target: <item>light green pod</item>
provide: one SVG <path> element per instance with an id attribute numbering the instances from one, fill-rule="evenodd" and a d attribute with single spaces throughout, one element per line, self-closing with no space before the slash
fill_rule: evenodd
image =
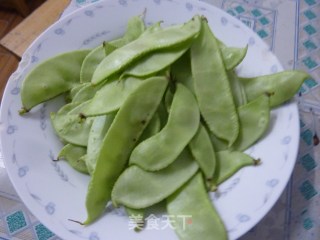
<path id="1" fill-rule="evenodd" d="M 270 100 L 269 102 L 270 97 L 263 93 L 261 96 L 246 104 L 238 108 L 238 111 L 240 123 L 240 131 L 237 139 L 231 147 L 231 149 L 240 151 L 244 151 L 258 141 L 268 129 L 270 121 Z"/>
<path id="2" fill-rule="evenodd" d="M 144 130 L 141 136 L 138 141 L 139 143 L 151 137 L 159 132 L 161 128 L 161 124 L 159 114 L 156 112 L 145 129 Z"/>
<path id="3" fill-rule="evenodd" d="M 201 170 L 204 174 L 204 175 L 207 179 L 212 178 L 213 175 L 216 167 L 216 159 L 215 152 L 208 133 L 204 126 L 200 123 L 197 131 L 193 138 L 191 140 L 189 144 L 189 148 L 194 158 L 198 163 Z"/>
<path id="4" fill-rule="evenodd" d="M 92 99 L 91 102 L 82 112 L 85 116 L 95 116 L 102 115 L 118 110 L 126 99 L 142 82 L 142 80 L 132 77 L 119 81 L 115 81 L 106 83 L 100 90 L 98 90 Z"/>
<path id="5" fill-rule="evenodd" d="M 92 83 L 97 84 L 107 79 L 112 75 L 122 70 L 130 64 L 135 60 L 150 52 L 171 47 L 178 46 L 195 37 L 196 37 L 199 32 L 200 28 L 200 21 L 199 17 L 194 17 L 193 19 L 186 23 L 181 26 L 174 26 L 148 34 L 142 36 L 134 41 L 118 49 L 113 52 L 102 61 L 97 67 L 93 75 Z"/>
<path id="6" fill-rule="evenodd" d="M 100 216 L 104 211 L 106 204 L 111 198 L 111 192 L 114 185 L 119 176 L 126 166 L 131 152 L 143 131 L 155 113 L 159 105 L 168 84 L 168 80 L 163 77 L 154 77 L 144 81 L 135 91 L 131 93 L 117 113 L 108 131 L 103 140 L 97 160 L 95 169 L 92 175 L 88 188 L 86 199 L 87 218 L 83 224 L 90 224 Z"/>
<path id="7" fill-rule="evenodd" d="M 143 169 L 149 171 L 157 171 L 166 167 L 174 161 L 188 144 L 197 131 L 199 125 L 200 117 L 199 109 L 196 100 L 191 91 L 178 82 L 170 110 L 167 124 L 160 132 L 140 143 L 139 145 L 135 147 L 130 157 L 129 163 L 138 165 Z"/>
<path id="8" fill-rule="evenodd" d="M 267 75 L 250 78 L 239 78 L 245 90 L 248 101 L 251 101 L 256 98 L 263 94 L 270 94 L 270 104 L 271 108 L 278 106 L 282 104 L 293 97 L 306 79 L 310 77 L 309 74 L 303 71 L 295 70 L 286 70 L 278 73 Z"/>
<path id="9" fill-rule="evenodd" d="M 229 71 L 233 70 L 236 66 L 240 64 L 245 57 L 247 53 L 248 48 L 248 44 L 246 47 L 242 48 L 228 47 L 221 41 L 217 39 L 218 41 L 218 43 L 226 70 Z"/>
<path id="10" fill-rule="evenodd" d="M 22 84 L 21 91 L 22 108 L 20 112 L 22 114 L 31 110 L 35 106 L 68 91 L 78 84 L 79 84 L 79 77 L 81 65 L 85 57 L 89 52 L 91 50 L 78 50 L 57 55 L 44 61 L 38 65 L 27 75 Z"/>
<path id="11" fill-rule="evenodd" d="M 262 94 L 262 95 L 255 99 L 242 106 L 238 107 L 238 111 L 240 126 L 239 134 L 237 139 L 231 147 L 228 147 L 226 142 L 218 138 L 214 134 L 210 134 L 210 138 L 214 147 L 218 151 L 222 151 L 227 149 L 231 149 L 235 151 L 244 151 L 255 143 L 261 138 L 268 128 L 270 121 L 270 111 L 269 98 L 266 94 Z"/>
<path id="12" fill-rule="evenodd" d="M 169 215 L 175 217 L 172 223 L 175 230 L 180 239 L 187 240 L 193 240 L 197 239 L 206 240 L 224 240 L 228 239 L 227 232 L 224 224 L 208 195 L 203 179 L 200 173 L 198 173 L 181 188 L 167 199 L 167 211 Z"/>
<path id="13" fill-rule="evenodd" d="M 75 102 L 84 102 L 89 100 L 93 98 L 98 90 L 102 87 L 98 86 L 94 86 L 89 83 L 88 83 L 84 85 L 82 85 L 84 86 L 80 89 L 78 91 L 73 97 L 72 101 Z"/>
<path id="14" fill-rule="evenodd" d="M 141 36 L 141 34 L 145 33 L 146 28 L 143 20 L 142 17 L 138 16 L 133 16 L 133 17 L 129 19 L 126 31 L 124 35 L 120 38 L 112 41 L 110 41 L 110 45 L 114 46 L 115 48 L 119 48 L 133 41 L 139 37 Z"/>
<path id="15" fill-rule="evenodd" d="M 230 84 L 234 98 L 234 101 L 237 107 L 241 106 L 247 103 L 248 102 L 245 90 L 243 85 L 234 71 L 228 71 L 228 74 L 227 72 L 230 82 Z"/>
<path id="16" fill-rule="evenodd" d="M 137 16 L 135 16 L 129 19 L 126 31 L 123 37 L 114 40 L 109 42 L 105 42 L 104 44 L 100 45 L 91 51 L 85 58 L 81 67 L 80 76 L 80 82 L 91 82 L 92 77 L 95 70 L 98 64 L 108 55 L 117 48 L 121 47 L 137 38 L 144 32 L 145 28 L 144 24 L 141 18 Z"/>
<path id="17" fill-rule="evenodd" d="M 210 130 L 218 137 L 227 141 L 229 146 L 233 144 L 239 133 L 239 122 L 235 104 L 233 98 L 228 76 L 226 72 L 217 41 L 210 29 L 207 22 L 203 19 L 201 22 L 201 29 L 199 37 L 194 42 L 190 49 L 191 53 L 191 66 L 194 83 L 195 92 L 201 113 Z"/>
<path id="18" fill-rule="evenodd" d="M 160 51 L 153 52 L 138 60 L 126 69 L 123 74 L 121 78 L 127 76 L 133 76 L 141 78 L 150 76 L 155 74 L 165 69 L 169 66 L 179 58 L 187 51 L 190 46 L 191 42 L 186 43 L 181 46 Z"/>
<path id="19" fill-rule="evenodd" d="M 238 151 L 230 151 L 226 150 L 226 151 L 217 152 L 217 169 L 213 177 L 214 182 L 218 185 L 220 184 L 229 178 L 242 168 L 246 166 L 254 166 L 260 164 L 260 160 L 253 159 L 253 158 L 245 153 Z"/>
<path id="20" fill-rule="evenodd" d="M 82 173 L 88 174 L 88 170 L 85 163 L 82 159 L 81 157 L 85 155 L 86 153 L 86 148 L 84 147 L 77 146 L 70 144 L 66 144 L 61 150 L 58 155 L 58 160 L 63 159 L 64 159 L 68 162 L 71 167 L 78 171 Z"/>
<path id="21" fill-rule="evenodd" d="M 155 172 L 146 171 L 135 165 L 128 167 L 120 176 L 116 182 L 112 191 L 112 201 L 114 205 L 122 205 L 137 209 L 145 208 L 160 202 L 165 199 L 173 193 L 191 178 L 195 174 L 198 169 L 198 165 L 193 159 L 189 152 L 186 150 L 170 165 L 166 168 Z"/>
<path id="22" fill-rule="evenodd" d="M 90 129 L 92 124 L 93 118 L 89 118 L 83 119 L 79 118 L 83 105 L 88 104 L 85 102 L 80 104 L 78 103 L 71 103 L 66 105 L 62 108 L 56 113 L 51 113 L 50 115 L 52 124 L 56 133 L 62 141 L 76 145 L 86 147 L 88 142 L 88 138 Z"/>
<path id="23" fill-rule="evenodd" d="M 86 157 L 84 158 L 88 171 L 91 176 L 94 171 L 99 152 L 104 138 L 112 123 L 115 116 L 115 113 L 114 113 L 109 114 L 95 117 L 91 126 L 88 138 L 87 153 Z"/>
<path id="24" fill-rule="evenodd" d="M 70 100 L 71 102 L 72 100 L 77 93 L 84 87 L 87 85 L 91 84 L 89 83 L 81 83 L 77 85 L 71 89 L 70 90 L 68 94 L 69 95 L 68 97 Z"/>
<path id="25" fill-rule="evenodd" d="M 106 55 L 103 45 L 99 45 L 99 46 L 95 48 L 88 54 L 84 60 L 82 66 L 81 64 L 80 77 L 80 82 L 83 83 L 90 82 L 92 78 L 93 72 L 95 71 L 96 67 L 103 59 Z"/>

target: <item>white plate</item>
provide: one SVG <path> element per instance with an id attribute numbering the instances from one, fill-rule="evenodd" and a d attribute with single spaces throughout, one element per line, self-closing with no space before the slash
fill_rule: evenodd
<path id="1" fill-rule="evenodd" d="M 26 52 L 18 69 L 10 78 L 1 105 L 1 120 L 2 126 L 1 137 L 2 149 L 6 168 L 13 184 L 23 202 L 38 219 L 61 238 L 70 240 L 81 239 L 99 240 L 118 239 L 178 239 L 170 226 L 165 226 L 165 215 L 155 215 L 156 225 L 151 225 L 139 234 L 130 229 L 130 223 L 122 210 L 112 210 L 98 221 L 90 226 L 84 227 L 68 220 L 73 219 L 83 221 L 86 217 L 85 198 L 89 177 L 76 172 L 63 162 L 53 162 L 51 158 L 55 157 L 62 146 L 53 132 L 49 119 L 49 113 L 57 109 L 62 103 L 61 99 L 51 101 L 35 108 L 31 113 L 22 117 L 17 114 L 21 106 L 19 91 L 21 84 L 27 72 L 38 63 L 55 54 L 75 49 L 93 47 L 106 40 L 120 36 L 125 30 L 129 17 L 145 13 L 145 22 L 149 24 L 162 20 L 164 25 L 185 22 L 198 13 L 206 16 L 215 34 L 228 45 L 242 47 L 249 44 L 248 54 L 237 70 L 243 76 L 251 76 L 271 73 L 282 70 L 280 63 L 260 38 L 243 24 L 223 11 L 203 3 L 191 0 L 120 0 L 100 2 L 91 5 L 63 18 L 52 26 L 39 37 Z M 236 239 L 252 228 L 271 208 L 277 200 L 285 187 L 291 174 L 297 156 L 299 121 L 296 103 L 289 103 L 273 111 L 270 129 L 265 138 L 248 151 L 253 156 L 262 159 L 263 163 L 260 167 L 248 167 L 240 171 L 220 187 L 219 194 L 212 194 L 212 198 L 227 228 L 230 239 Z"/>

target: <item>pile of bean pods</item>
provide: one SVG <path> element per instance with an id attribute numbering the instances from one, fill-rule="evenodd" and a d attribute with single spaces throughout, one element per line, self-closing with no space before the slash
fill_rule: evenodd
<path id="1" fill-rule="evenodd" d="M 212 32 L 205 17 L 195 16 L 185 24 L 170 26 L 165 28 L 159 23 L 147 27 L 139 16 L 130 19 L 125 33 L 121 38 L 106 42 L 93 49 L 71 51 L 53 57 L 36 66 L 24 79 L 21 90 L 22 107 L 21 114 L 28 112 L 37 105 L 62 94 L 66 96 L 66 104 L 56 112 L 51 114 L 52 125 L 64 146 L 56 158 L 67 160 L 72 167 L 80 172 L 91 175 L 86 198 L 87 219 L 82 224 L 90 224 L 103 215 L 108 202 L 112 202 L 114 206 L 124 206 L 129 215 L 144 214 L 145 209 L 164 202 L 169 215 L 191 215 L 193 223 L 185 227 L 182 219 L 173 222 L 175 230 L 180 239 L 227 239 L 227 233 L 223 223 L 209 197 L 208 191 L 215 191 L 219 185 L 244 166 L 256 165 L 259 161 L 242 152 L 258 141 L 268 129 L 271 109 L 280 105 L 292 98 L 308 75 L 301 71 L 285 71 L 269 75 L 242 78 L 237 75 L 234 69 L 246 56 L 247 48 L 235 48 L 224 45 Z M 143 228 L 141 222 L 137 222 L 137 229 Z"/>

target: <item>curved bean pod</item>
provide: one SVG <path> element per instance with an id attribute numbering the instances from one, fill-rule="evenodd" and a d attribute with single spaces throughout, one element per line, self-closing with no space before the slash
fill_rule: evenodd
<path id="1" fill-rule="evenodd" d="M 69 93 L 66 95 L 68 95 L 67 98 L 69 101 L 73 101 L 72 100 L 77 93 L 86 85 L 88 85 L 91 83 L 79 83 L 79 84 L 70 89 Z"/>
<path id="2" fill-rule="evenodd" d="M 145 28 L 143 21 L 140 17 L 135 16 L 129 19 L 126 31 L 123 37 L 114 40 L 99 46 L 92 50 L 84 60 L 81 67 L 80 76 L 80 82 L 90 82 L 92 78 L 94 72 L 98 64 L 108 55 L 117 48 L 121 47 L 137 38 L 144 32 Z"/>
<path id="3" fill-rule="evenodd" d="M 72 101 L 75 102 L 84 102 L 89 100 L 94 97 L 94 96 L 96 93 L 101 87 L 99 86 L 93 86 L 89 83 L 84 85 L 82 85 L 84 86 L 80 89 L 78 91 L 73 97 Z"/>
<path id="4" fill-rule="evenodd" d="M 175 160 L 187 145 L 195 134 L 198 128 L 200 119 L 200 114 L 196 100 L 191 92 L 186 87 L 179 83 L 178 84 L 173 99 L 169 114 L 168 121 L 165 127 L 158 133 L 142 142 L 134 148 L 130 157 L 129 164 L 135 164 L 148 171 L 156 171 L 165 168 Z M 161 149 L 158 148 L 162 145 Z"/>
<path id="5" fill-rule="evenodd" d="M 89 132 L 92 124 L 93 118 L 88 118 L 84 120 L 79 119 L 79 112 L 80 114 L 83 107 L 88 102 L 80 103 L 76 103 L 71 103 L 66 105 L 62 108 L 56 113 L 51 113 L 50 115 L 52 124 L 56 133 L 64 142 L 71 143 L 78 146 L 87 146 Z"/>
<path id="6" fill-rule="evenodd" d="M 212 144 L 208 133 L 204 126 L 200 123 L 199 127 L 195 135 L 191 140 L 189 144 L 189 148 L 194 158 L 198 163 L 201 170 L 206 178 L 212 178 L 213 175 L 215 170 L 216 164 L 216 158 L 213 146 Z"/>
<path id="7" fill-rule="evenodd" d="M 88 138 L 87 153 L 86 158 L 85 156 L 85 161 L 88 171 L 91 176 L 94 171 L 102 142 L 105 135 L 109 129 L 114 119 L 115 115 L 115 113 L 111 113 L 106 115 L 98 116 L 94 119 L 91 127 L 90 130 Z"/>
<path id="8" fill-rule="evenodd" d="M 242 152 L 236 151 L 230 151 L 226 150 L 226 151 L 217 152 L 217 170 L 214 175 L 213 177 L 214 181 L 216 184 L 220 184 L 229 178 L 242 168 L 246 166 L 254 166 L 259 164 L 260 160 L 253 159 L 252 157 Z"/>
<path id="9" fill-rule="evenodd" d="M 81 64 L 80 77 L 80 82 L 83 83 L 90 82 L 92 78 L 93 72 L 95 71 L 96 67 L 103 59 L 106 56 L 105 51 L 103 45 L 99 45 L 99 46 L 95 48 L 88 54 L 84 60 L 82 66 Z"/>
<path id="10" fill-rule="evenodd" d="M 227 73 L 229 78 L 232 91 L 234 97 L 234 101 L 237 107 L 238 107 L 247 103 L 248 102 L 245 90 L 243 85 L 234 71 L 228 71 L 228 73 Z"/>
<path id="11" fill-rule="evenodd" d="M 180 45 L 189 40 L 195 37 L 199 33 L 200 27 L 200 21 L 199 17 L 195 17 L 184 25 L 178 27 L 176 26 L 170 27 L 166 29 L 160 30 L 150 34 L 144 35 L 132 42 L 118 49 L 113 52 L 102 61 L 97 67 L 93 75 L 92 82 L 93 84 L 97 84 L 101 82 L 109 77 L 113 74 L 118 72 L 123 69 L 135 60 L 152 51 L 158 50 Z"/>
<path id="12" fill-rule="evenodd" d="M 177 190 L 193 176 L 198 169 L 198 165 L 193 159 L 187 149 L 169 166 L 159 171 L 153 172 L 146 171 L 135 165 L 133 165 L 126 169 L 120 176 L 116 182 L 112 191 L 112 202 L 116 205 L 121 204 L 125 206 L 137 209 L 145 208 L 153 205 L 165 199 Z"/>
<path id="13" fill-rule="evenodd" d="M 239 78 L 244 87 L 248 101 L 250 101 L 258 97 L 263 94 L 267 93 L 271 95 L 270 98 L 270 104 L 271 108 L 278 106 L 286 101 L 290 99 L 295 95 L 302 84 L 306 79 L 310 77 L 309 74 L 303 71 L 295 70 L 286 70 L 278 73 L 267 75 L 250 78 Z"/>
<path id="14" fill-rule="evenodd" d="M 86 148 L 77 146 L 70 144 L 66 144 L 61 150 L 58 155 L 58 160 L 63 159 L 65 159 L 70 165 L 72 167 L 76 170 L 82 173 L 88 174 L 88 170 L 85 163 L 82 159 L 81 157 L 85 155 L 86 153 Z"/>
<path id="15" fill-rule="evenodd" d="M 21 95 L 22 107 L 21 114 L 30 111 L 30 109 L 39 104 L 43 102 L 51 99 L 65 92 L 66 92 L 79 83 L 79 76 L 81 65 L 85 57 L 89 52 L 91 50 L 80 50 L 76 51 L 73 51 L 57 55 L 43 62 L 38 65 L 27 75 L 22 84 L 21 91 Z"/>
<path id="16" fill-rule="evenodd" d="M 173 222 L 174 229 L 180 239 L 187 240 L 201 239 L 202 240 L 210 240 L 214 239 L 219 240 L 226 240 L 228 237 L 224 224 L 217 211 L 213 205 L 206 190 L 206 188 L 202 177 L 200 173 L 198 173 L 181 188 L 167 199 L 167 211 L 170 216 L 174 216 L 176 217 Z M 187 224 L 187 219 L 178 216 L 187 216 L 192 220 L 192 224 Z"/>
<path id="17" fill-rule="evenodd" d="M 228 149 L 240 151 L 244 151 L 255 143 L 261 138 L 268 128 L 270 120 L 270 110 L 269 99 L 270 97 L 264 94 L 259 97 L 248 103 L 239 107 L 238 106 L 238 111 L 240 126 L 239 134 L 237 139 L 231 147 L 228 147 L 226 142 L 218 138 L 214 134 L 210 134 L 210 138 L 214 146 L 217 151 L 222 151 Z"/>
<path id="18" fill-rule="evenodd" d="M 114 81 L 106 84 L 99 90 L 96 93 L 86 108 L 83 109 L 82 113 L 86 116 L 96 116 L 106 114 L 118 110 L 123 103 L 132 91 L 133 92 L 142 82 L 142 80 L 130 77 L 121 81 Z"/>
<path id="19" fill-rule="evenodd" d="M 227 47 L 224 43 L 217 39 L 223 60 L 227 71 L 233 70 L 236 66 L 240 64 L 246 55 L 247 54 L 248 46 L 247 44 L 247 46 L 243 48 Z"/>
<path id="20" fill-rule="evenodd" d="M 238 108 L 238 111 L 240 123 L 240 131 L 237 139 L 231 147 L 231 149 L 240 151 L 244 151 L 259 140 L 267 130 L 269 126 L 270 120 L 270 112 L 269 97 L 265 93 L 256 99 Z"/>
<path id="21" fill-rule="evenodd" d="M 201 113 L 210 130 L 218 137 L 227 141 L 230 147 L 233 144 L 237 137 L 239 132 L 239 122 L 237 113 L 233 98 L 228 76 L 226 72 L 217 41 L 210 29 L 207 22 L 203 19 L 202 21 L 200 34 L 191 47 L 191 67 L 194 80 L 195 93 L 196 95 Z"/>
<path id="22" fill-rule="evenodd" d="M 124 72 L 121 77 L 121 78 L 125 76 L 133 76 L 142 78 L 143 77 L 147 77 L 155 74 L 171 65 L 174 62 L 179 58 L 187 51 L 190 46 L 191 43 L 187 43 L 178 47 L 162 50 L 164 51 L 158 51 L 144 57 L 136 62 L 131 66 L 128 67 Z"/>
<path id="23" fill-rule="evenodd" d="M 103 212 L 107 203 L 111 198 L 111 192 L 115 182 L 125 167 L 127 163 L 130 154 L 141 134 L 157 109 L 162 98 L 168 83 L 167 79 L 163 77 L 154 77 L 144 81 L 135 91 L 131 93 L 117 113 L 116 116 L 103 140 L 94 171 L 91 178 L 88 188 L 86 200 L 87 218 L 84 224 L 89 224 L 98 218 Z"/>

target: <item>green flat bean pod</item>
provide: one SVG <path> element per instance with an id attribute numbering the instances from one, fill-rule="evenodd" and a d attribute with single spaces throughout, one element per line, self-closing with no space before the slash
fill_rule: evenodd
<path id="1" fill-rule="evenodd" d="M 127 29 L 123 37 L 101 45 L 92 50 L 84 60 L 81 67 L 80 76 L 80 82 L 91 82 L 92 77 L 95 70 L 98 64 L 108 55 L 117 48 L 121 47 L 137 38 L 144 32 L 145 28 L 144 24 L 141 17 L 135 16 L 128 20 Z"/>
<path id="2" fill-rule="evenodd" d="M 200 28 L 200 21 L 199 17 L 195 17 L 185 24 L 181 26 L 174 26 L 145 35 L 128 44 L 121 48 L 119 48 L 113 52 L 102 61 L 97 67 L 93 75 L 92 82 L 93 84 L 97 84 L 103 81 L 109 77 L 113 74 L 118 72 L 126 67 L 135 60 L 150 52 L 171 47 L 180 45 L 193 38 L 196 37 L 199 32 Z"/>
<path id="3" fill-rule="evenodd" d="M 250 78 L 239 78 L 244 87 L 248 101 L 250 101 L 266 93 L 270 95 L 270 104 L 271 108 L 278 106 L 286 101 L 290 99 L 295 95 L 302 84 L 309 76 L 306 72 L 298 70 L 288 70 L 277 73 L 261 76 Z"/>
<path id="4" fill-rule="evenodd" d="M 86 116 L 95 116 L 102 115 L 118 110 L 126 99 L 130 94 L 132 92 L 142 83 L 142 80 L 133 77 L 129 77 L 121 81 L 114 81 L 106 84 L 99 90 L 97 92 L 93 98 L 92 98 L 90 103 L 87 107 L 83 109 L 82 113 Z"/>
<path id="5" fill-rule="evenodd" d="M 152 54 L 147 55 L 141 59 L 131 66 L 129 66 L 127 70 L 124 71 L 121 78 L 125 76 L 133 76 L 142 78 L 143 77 L 147 77 L 155 74 L 168 67 L 169 66 L 179 58 L 187 51 L 191 44 L 191 41 L 179 46 L 174 48 L 166 49 L 161 51 L 157 51 Z"/>
<path id="6" fill-rule="evenodd" d="M 227 233 L 224 224 L 217 211 L 213 205 L 206 190 L 206 186 L 200 173 L 197 174 L 175 193 L 167 198 L 167 211 L 170 216 L 175 216 L 174 220 L 172 223 L 176 232 L 180 239 L 187 240 L 193 240 L 197 239 L 206 240 L 224 240 L 228 239 Z M 187 216 L 189 219 L 182 218 L 177 216 Z M 192 224 L 188 224 L 190 220 Z"/>
<path id="7" fill-rule="evenodd" d="M 129 163 L 138 165 L 143 169 L 149 171 L 156 171 L 165 168 L 174 161 L 187 145 L 195 134 L 198 128 L 200 119 L 200 115 L 196 100 L 191 92 L 184 86 L 178 83 L 173 98 L 172 104 L 170 110 L 167 124 L 160 132 L 140 143 L 139 145 L 135 147 L 130 157 Z M 158 148 L 162 145 L 161 149 Z"/>
<path id="8" fill-rule="evenodd" d="M 86 163 L 82 160 L 81 156 L 82 158 L 86 153 L 86 148 L 70 144 L 66 144 L 61 150 L 58 155 L 58 160 L 63 159 L 65 159 L 70 165 L 72 167 L 76 170 L 82 173 L 88 174 L 88 170 L 86 166 Z"/>
<path id="9" fill-rule="evenodd" d="M 191 66 L 194 83 L 195 92 L 201 113 L 210 130 L 218 137 L 227 141 L 230 147 L 234 143 L 239 133 L 239 122 L 235 104 L 233 98 L 228 76 L 226 72 L 217 41 L 206 21 L 207 20 L 202 19 L 201 24 L 201 29 L 199 37 L 194 42 L 190 49 L 191 51 Z"/>
<path id="10" fill-rule="evenodd" d="M 227 71 L 233 70 L 236 66 L 240 64 L 245 57 L 247 53 L 248 48 L 248 44 L 247 46 L 243 48 L 227 47 L 224 43 L 217 39 L 224 63 Z"/>
<path id="11" fill-rule="evenodd" d="M 238 107 L 247 103 L 248 102 L 245 90 L 243 85 L 239 78 L 234 71 L 228 71 L 227 73 L 229 78 L 232 91 L 234 98 L 235 105 Z"/>
<path id="12" fill-rule="evenodd" d="M 214 134 L 210 134 L 210 138 L 214 147 L 218 151 L 229 149 L 240 151 L 244 151 L 258 141 L 263 135 L 267 131 L 270 121 L 270 98 L 267 94 L 263 94 L 255 99 L 237 108 L 240 124 L 240 128 L 238 137 L 232 146 L 228 147 L 228 144 L 224 141 L 218 138 Z"/>
<path id="13" fill-rule="evenodd" d="M 214 175 L 213 178 L 215 183 L 219 185 L 241 169 L 242 168 L 246 166 L 255 166 L 259 164 L 260 164 L 260 160 L 253 159 L 252 157 L 242 152 L 238 151 L 230 151 L 226 150 L 226 151 L 217 152 L 217 170 Z"/>
<path id="14" fill-rule="evenodd" d="M 263 135 L 269 127 L 270 119 L 270 97 L 264 94 L 256 99 L 246 104 L 239 107 L 238 111 L 240 123 L 240 131 L 237 139 L 231 147 L 231 149 L 240 151 L 244 151 L 258 141 Z"/>
<path id="15" fill-rule="evenodd" d="M 211 179 L 214 173 L 216 165 L 216 158 L 214 149 L 210 139 L 210 137 L 205 127 L 200 123 L 199 127 L 195 135 L 191 140 L 189 143 L 189 148 L 194 158 L 198 163 L 201 170 L 206 178 Z"/>
<path id="16" fill-rule="evenodd" d="M 122 205 L 137 209 L 145 208 L 160 202 L 165 199 L 173 193 L 192 177 L 198 169 L 198 166 L 188 151 L 184 151 L 173 163 L 166 168 L 155 172 L 146 171 L 135 165 L 132 165 L 123 172 L 115 184 L 112 193 L 112 201 L 114 205 Z"/>
<path id="17" fill-rule="evenodd" d="M 78 146 L 82 146 L 86 147 L 88 142 L 88 137 L 90 129 L 92 124 L 93 118 L 88 118 L 82 121 L 79 117 L 79 113 L 81 112 L 82 107 L 86 102 L 79 104 L 74 104 L 72 103 L 67 105 L 56 113 L 50 113 L 51 122 L 58 137 L 65 142 L 73 144 Z"/>
<path id="18" fill-rule="evenodd" d="M 88 136 L 87 153 L 86 157 L 84 158 L 88 171 L 91 175 L 93 174 L 98 156 L 104 137 L 109 129 L 114 119 L 116 113 L 112 113 L 110 114 L 95 117 L 94 119 Z"/>
<path id="19" fill-rule="evenodd" d="M 87 218 L 83 224 L 90 224 L 100 216 L 103 212 L 107 203 L 111 198 L 111 193 L 114 184 L 126 165 L 131 152 L 143 131 L 153 116 L 157 109 L 167 87 L 168 81 L 165 77 L 153 77 L 143 82 L 135 91 L 131 93 L 117 113 L 108 131 L 103 140 L 99 154 L 96 162 L 96 166 L 89 184 L 86 200 Z"/>
<path id="20" fill-rule="evenodd" d="M 83 64 L 81 65 L 80 76 L 80 82 L 83 83 L 90 82 L 92 78 L 93 72 L 95 71 L 96 67 L 106 55 L 103 45 L 102 44 L 92 50 L 90 52 L 85 58 L 83 61 Z"/>
<path id="21" fill-rule="evenodd" d="M 72 99 L 73 102 L 84 102 L 89 100 L 93 98 L 98 90 L 102 87 L 98 86 L 92 86 L 90 83 L 88 84 L 83 85 L 83 87 L 77 91 L 74 95 Z"/>
<path id="22" fill-rule="evenodd" d="M 31 110 L 34 106 L 51 99 L 61 94 L 66 92 L 78 84 L 79 84 L 79 75 L 81 66 L 84 59 L 90 50 L 78 50 L 60 54 L 44 61 L 38 65 L 27 75 L 22 84 L 21 93 L 22 109 L 20 113 L 22 114 Z"/>
<path id="23" fill-rule="evenodd" d="M 71 102 L 74 97 L 85 85 L 89 85 L 91 83 L 79 83 L 69 90 L 69 92 L 67 92 L 67 96 L 66 99 Z"/>

